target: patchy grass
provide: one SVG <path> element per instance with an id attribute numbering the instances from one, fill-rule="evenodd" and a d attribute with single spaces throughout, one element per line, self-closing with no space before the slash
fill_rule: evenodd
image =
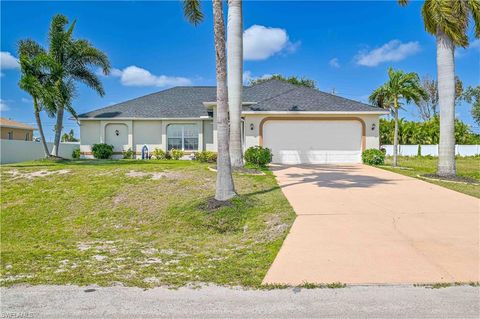
<path id="1" fill-rule="evenodd" d="M 480 171 L 480 157 L 460 157 L 456 158 L 457 174 L 461 176 L 474 179 L 478 181 L 477 185 L 473 184 L 449 182 L 445 181 L 439 181 L 428 179 L 422 179 L 428 182 L 435 184 L 469 195 L 480 198 Z M 412 177 L 418 178 L 418 175 L 432 174 L 436 172 L 437 162 L 438 159 L 433 157 L 399 157 L 399 168 L 393 168 L 390 166 L 382 166 L 382 168 Z M 386 161 L 386 165 L 391 165 L 392 161 L 392 157 L 387 157 Z"/>
<path id="2" fill-rule="evenodd" d="M 35 284 L 118 285 L 146 287 L 161 286 L 174 287 L 207 283 L 236 286 L 259 287 L 263 278 L 274 259 L 295 217 L 294 213 L 270 172 L 260 175 L 234 174 L 238 196 L 227 205 L 208 210 L 208 201 L 214 195 L 215 173 L 208 169 L 208 165 L 190 161 L 140 161 L 130 160 L 112 161 L 106 160 L 98 161 L 80 160 L 76 161 L 38 161 L 2 166 L 0 170 L 2 183 L 1 194 L 1 285 L 21 283 Z"/>
<path id="3" fill-rule="evenodd" d="M 454 286 L 466 286 L 479 287 L 480 285 L 480 283 L 478 282 L 456 282 L 450 283 L 446 282 L 448 283 L 443 283 L 423 284 L 416 284 L 413 286 L 418 287 L 423 287 L 427 288 L 434 289 L 446 288 Z"/>

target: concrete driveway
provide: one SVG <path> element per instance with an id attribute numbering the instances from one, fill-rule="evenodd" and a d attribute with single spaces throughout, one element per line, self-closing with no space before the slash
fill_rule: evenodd
<path id="1" fill-rule="evenodd" d="M 480 267 L 479 253 L 480 203 L 478 199 L 425 182 L 376 168 L 362 165 L 345 165 L 341 166 L 277 166 L 272 169 L 284 193 L 298 215 L 287 238 L 265 278 L 263 283 L 282 283 L 296 285 L 303 282 L 324 283 L 338 282 L 354 284 L 383 284 L 461 282 L 479 281 Z"/>

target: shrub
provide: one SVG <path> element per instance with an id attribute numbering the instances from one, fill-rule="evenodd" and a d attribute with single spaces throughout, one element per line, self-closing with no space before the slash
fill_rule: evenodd
<path id="1" fill-rule="evenodd" d="M 173 160 L 178 160 L 182 157 L 184 156 L 184 151 L 175 149 L 172 149 L 171 152 L 171 158 L 175 159 Z"/>
<path id="2" fill-rule="evenodd" d="M 81 154 L 80 155 L 80 150 L 81 149 L 77 148 L 73 150 L 72 154 L 72 158 L 75 159 L 79 159 Z"/>
<path id="3" fill-rule="evenodd" d="M 167 160 L 171 160 L 172 159 L 172 155 L 170 151 L 167 151 L 165 154 L 165 159 Z"/>
<path id="4" fill-rule="evenodd" d="M 113 154 L 114 145 L 110 145 L 103 143 L 99 143 L 101 144 L 94 144 L 92 147 L 92 153 L 95 158 L 100 159 L 109 159 Z"/>
<path id="5" fill-rule="evenodd" d="M 263 167 L 270 163 L 272 160 L 272 155 L 271 150 L 267 148 L 263 148 L 262 146 L 256 146 L 246 149 L 244 157 L 247 165 L 248 164 L 253 165 L 259 167 Z"/>
<path id="6" fill-rule="evenodd" d="M 385 155 L 381 150 L 375 149 L 368 149 L 362 152 L 362 161 L 364 164 L 373 165 L 384 165 Z"/>
<path id="7" fill-rule="evenodd" d="M 196 160 L 200 162 L 209 163 L 213 163 L 217 161 L 217 154 L 216 152 L 208 151 L 201 151 L 203 152 L 198 152 L 194 153 L 194 160 Z"/>
<path id="8" fill-rule="evenodd" d="M 158 160 L 162 160 L 166 159 L 166 152 L 164 150 L 157 148 L 155 148 L 152 152 L 152 156 L 153 158 Z"/>
<path id="9" fill-rule="evenodd" d="M 129 149 L 125 151 L 126 150 L 122 151 L 123 157 L 125 159 L 132 159 L 134 158 L 134 154 L 135 154 L 133 150 L 130 147 Z"/>

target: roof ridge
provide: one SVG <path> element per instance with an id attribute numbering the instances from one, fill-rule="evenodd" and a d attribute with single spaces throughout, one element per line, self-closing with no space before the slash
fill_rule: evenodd
<path id="1" fill-rule="evenodd" d="M 368 106 L 372 107 L 377 108 L 376 106 L 359 101 L 348 98 L 341 96 L 340 96 L 330 93 L 318 90 L 321 92 L 328 95 L 339 98 L 354 102 L 362 104 Z M 380 108 L 379 106 L 378 108 Z"/>

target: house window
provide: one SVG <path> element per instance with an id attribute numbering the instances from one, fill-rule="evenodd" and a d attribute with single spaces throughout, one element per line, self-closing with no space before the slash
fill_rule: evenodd
<path id="1" fill-rule="evenodd" d="M 167 128 L 167 150 L 176 149 L 188 151 L 198 150 L 198 138 L 199 132 L 198 125 L 194 124 L 170 124 Z"/>
<path id="2" fill-rule="evenodd" d="M 9 131 L 8 134 L 8 138 L 9 140 L 13 140 L 13 131 Z"/>

